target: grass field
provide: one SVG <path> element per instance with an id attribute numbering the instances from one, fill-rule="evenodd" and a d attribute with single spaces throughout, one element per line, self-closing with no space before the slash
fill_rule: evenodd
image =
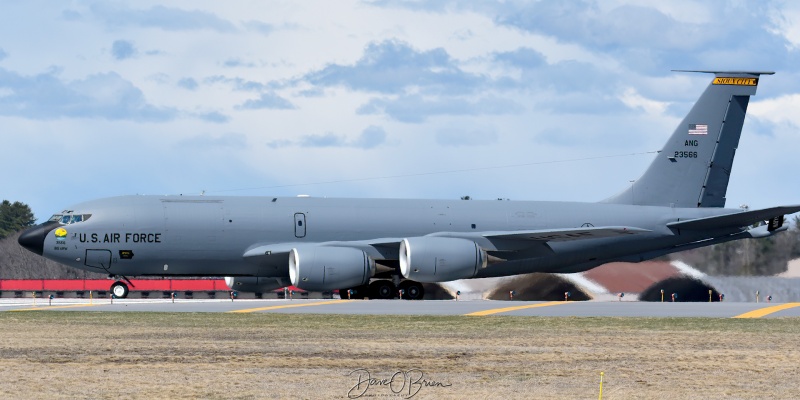
<path id="1" fill-rule="evenodd" d="M 306 315 L 277 314 L 36 312 L 0 312 L 0 398 L 309 398 L 381 397 L 427 399 L 598 398 L 600 371 L 604 372 L 603 398 L 795 398 L 800 392 L 800 319 L 768 319 L 746 320 L 687 318 L 661 319 L 617 318 L 470 317 Z M 372 385 L 357 382 L 366 381 L 368 372 Z"/>

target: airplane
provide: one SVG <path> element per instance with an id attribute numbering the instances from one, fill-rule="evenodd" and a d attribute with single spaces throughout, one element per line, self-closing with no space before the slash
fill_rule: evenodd
<path id="1" fill-rule="evenodd" d="M 400 293 L 403 299 L 423 299 L 424 284 L 485 277 L 500 277 L 537 272 L 576 273 L 615 261 L 638 262 L 677 252 L 740 239 L 769 237 L 787 229 L 784 216 L 800 211 L 800 204 L 755 210 L 725 208 L 727 187 L 750 96 L 755 95 L 760 76 L 774 74 L 766 71 L 679 71 L 714 74 L 712 80 L 641 177 L 619 193 L 599 202 L 391 199 L 364 199 L 297 197 L 193 196 L 122 196 L 89 201 L 71 207 L 22 233 L 17 242 L 28 250 L 71 267 L 107 274 L 115 279 L 109 291 L 119 299 L 129 295 L 128 276 L 169 276 L 224 277 L 232 290 L 262 293 L 291 285 L 306 291 L 339 291 L 353 298 L 389 299 Z"/>

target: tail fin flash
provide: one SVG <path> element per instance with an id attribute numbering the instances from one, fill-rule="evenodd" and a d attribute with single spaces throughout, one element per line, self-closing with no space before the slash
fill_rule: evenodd
<path id="1" fill-rule="evenodd" d="M 750 96 L 755 95 L 760 75 L 770 75 L 775 72 L 721 71 L 679 71 L 713 73 L 715 77 L 677 128 L 641 178 L 636 181 L 624 192 L 603 201 L 607 203 L 683 207 L 725 207 L 726 193 L 735 153 L 739 140 Z"/>

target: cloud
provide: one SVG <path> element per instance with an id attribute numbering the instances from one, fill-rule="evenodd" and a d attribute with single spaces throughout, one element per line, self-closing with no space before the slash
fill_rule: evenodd
<path id="1" fill-rule="evenodd" d="M 579 93 L 561 93 L 550 96 L 546 96 L 537 102 L 537 109 L 544 111 L 549 111 L 554 114 L 579 114 L 606 115 L 610 113 L 620 114 L 629 113 L 631 108 L 637 106 L 632 100 L 627 99 L 630 105 L 626 104 L 621 98 L 609 93 L 604 94 L 588 93 Z"/>
<path id="2" fill-rule="evenodd" d="M 195 79 L 191 78 L 181 78 L 177 83 L 178 86 L 183 88 L 189 90 L 193 91 L 197 89 L 198 85 L 197 81 Z"/>
<path id="3" fill-rule="evenodd" d="M 490 130 L 468 129 L 461 130 L 457 129 L 449 128 L 441 130 L 436 133 L 436 142 L 443 146 L 481 146 L 495 143 L 498 141 L 498 137 L 496 133 Z"/>
<path id="4" fill-rule="evenodd" d="M 640 94 L 639 94 L 637 90 L 633 88 L 627 88 L 619 98 L 620 101 L 630 108 L 644 110 L 646 113 L 659 115 L 664 113 L 668 108 L 670 104 L 667 102 L 662 102 L 646 98 Z"/>
<path id="5" fill-rule="evenodd" d="M 524 47 L 521 47 L 513 51 L 494 53 L 493 58 L 496 62 L 518 68 L 526 69 L 537 68 L 546 65 L 546 60 L 543 54 L 533 49 Z"/>
<path id="6" fill-rule="evenodd" d="M 175 146 L 182 148 L 188 147 L 197 149 L 202 148 L 216 149 L 220 148 L 237 149 L 243 149 L 247 148 L 247 139 L 245 135 L 240 133 L 229 133 L 221 135 L 201 134 L 179 141 Z"/>
<path id="7" fill-rule="evenodd" d="M 74 10 L 67 9 L 62 11 L 61 15 L 64 20 L 69 21 L 76 21 L 80 20 L 83 16 L 79 12 Z"/>
<path id="8" fill-rule="evenodd" d="M 380 127 L 376 126 L 370 126 L 365 129 L 357 139 L 352 142 L 352 146 L 365 149 L 370 149 L 378 146 L 384 143 L 387 135 L 384 129 Z"/>
<path id="9" fill-rule="evenodd" d="M 275 27 L 273 25 L 259 21 L 252 20 L 254 21 L 248 21 L 243 23 L 243 26 L 248 30 L 256 32 L 263 35 L 270 35 L 275 31 Z"/>
<path id="10" fill-rule="evenodd" d="M 255 63 L 250 61 L 244 61 L 238 58 L 229 58 L 224 61 L 222 65 L 229 68 L 240 67 L 253 68 L 259 66 Z"/>
<path id="11" fill-rule="evenodd" d="M 122 60 L 133 57 L 137 52 L 136 48 L 134 46 L 131 42 L 123 40 L 115 40 L 112 45 L 112 54 L 114 58 L 118 60 Z"/>
<path id="12" fill-rule="evenodd" d="M 70 118 L 102 118 L 110 120 L 127 120 L 157 122 L 172 120 L 178 113 L 175 109 L 155 106 L 147 103 L 141 90 L 114 72 L 94 74 L 82 80 L 64 82 L 57 77 L 56 70 L 33 76 L 23 76 L 0 68 L 0 89 L 9 92 L 7 96 L 0 97 L 0 115 L 21 116 L 26 118 L 46 120 L 65 117 Z"/>
<path id="13" fill-rule="evenodd" d="M 225 123 L 229 121 L 230 117 L 219 112 L 213 111 L 215 112 L 210 112 L 197 114 L 197 117 L 205 121 L 215 123 Z"/>
<path id="14" fill-rule="evenodd" d="M 295 109 L 296 107 L 290 102 L 274 93 L 262 93 L 258 99 L 251 99 L 246 101 L 242 104 L 235 107 L 236 109 L 241 110 L 271 109 Z"/>
<path id="15" fill-rule="evenodd" d="M 792 94 L 751 102 L 748 108 L 748 114 L 759 120 L 768 122 L 775 125 L 786 124 L 790 125 L 795 129 L 800 128 L 800 115 L 796 112 L 800 107 L 800 94 Z"/>
<path id="16" fill-rule="evenodd" d="M 421 123 L 433 116 L 446 115 L 490 115 L 511 114 L 520 112 L 523 108 L 514 101 L 506 99 L 493 97 L 486 97 L 475 100 L 469 100 L 457 98 L 427 98 L 417 95 L 401 96 L 394 98 L 380 98 L 371 100 L 357 109 L 357 113 L 362 115 L 385 114 L 391 118 L 401 122 L 414 123 Z"/>
<path id="17" fill-rule="evenodd" d="M 110 26 L 116 28 L 122 26 L 136 26 L 161 29 L 168 31 L 181 31 L 210 30 L 228 34 L 237 30 L 231 22 L 220 18 L 212 13 L 203 11 L 189 11 L 161 6 L 155 6 L 148 9 L 132 9 L 117 3 L 106 2 L 94 3 L 90 8 L 92 13 Z"/>
<path id="18" fill-rule="evenodd" d="M 397 93 L 411 87 L 417 87 L 431 93 L 466 93 L 471 92 L 485 81 L 484 77 L 463 71 L 444 49 L 440 48 L 424 51 L 418 51 L 405 42 L 394 40 L 387 40 L 382 42 L 368 44 L 362 57 L 353 65 L 345 65 L 331 64 L 320 70 L 308 74 L 303 78 L 313 84 L 321 86 L 343 86 L 352 90 L 385 93 Z"/>
<path id="19" fill-rule="evenodd" d="M 221 83 L 232 85 L 235 91 L 262 91 L 268 89 L 268 86 L 262 83 L 241 78 L 231 78 L 221 75 L 216 75 L 204 79 L 203 81 L 210 84 Z"/>
<path id="20" fill-rule="evenodd" d="M 347 147 L 365 149 L 371 149 L 377 147 L 386 142 L 387 134 L 383 128 L 376 126 L 369 126 L 355 139 L 349 140 L 345 135 L 337 135 L 330 132 L 323 134 L 313 134 L 304 136 L 295 141 L 287 140 L 278 140 L 267 143 L 267 146 L 272 148 L 293 147 L 318 148 L 330 148 Z"/>
<path id="21" fill-rule="evenodd" d="M 6 58 L 8 54 L 1 48 L 0 49 L 0 61 L 1 61 Z"/>
<path id="22" fill-rule="evenodd" d="M 800 24 L 796 23 L 800 8 L 792 4 L 768 3 L 755 6 L 747 2 L 612 2 L 593 0 L 477 2 L 471 1 L 449 1 L 427 2 L 385 0 L 368 3 L 375 6 L 449 15 L 460 12 L 478 13 L 493 20 L 495 24 L 543 36 L 563 45 L 576 44 L 589 53 L 612 58 L 627 69 L 651 75 L 664 76 L 671 69 L 763 69 L 765 65 L 774 69 L 798 63 L 797 57 L 785 57 L 786 48 L 797 48 L 795 44 L 800 42 Z"/>
<path id="23" fill-rule="evenodd" d="M 786 63 L 776 57 L 785 45 L 785 39 L 764 28 L 768 7 L 753 7 L 746 3 L 729 2 L 700 5 L 691 8 L 681 7 L 670 11 L 668 5 L 655 5 L 645 6 L 626 4 L 614 7 L 595 0 L 568 0 L 558 2 L 508 3 L 495 7 L 497 23 L 556 38 L 561 42 L 576 43 L 591 49 L 613 55 L 631 69 L 648 73 L 665 74 L 672 68 L 754 68 L 750 63 L 771 60 Z M 730 48 L 734 43 L 735 51 L 728 60 L 712 54 Z M 702 17 L 687 14 L 707 15 Z"/>

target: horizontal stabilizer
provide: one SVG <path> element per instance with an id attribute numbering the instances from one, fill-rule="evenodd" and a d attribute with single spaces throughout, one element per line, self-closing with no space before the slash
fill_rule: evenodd
<path id="1" fill-rule="evenodd" d="M 670 223 L 667 226 L 674 229 L 697 230 L 709 230 L 742 227 L 769 220 L 780 219 L 785 215 L 794 213 L 800 211 L 800 205 L 793 205 L 789 206 L 782 206 L 718 216 L 708 217 Z M 778 228 L 778 225 L 773 228 Z"/>

